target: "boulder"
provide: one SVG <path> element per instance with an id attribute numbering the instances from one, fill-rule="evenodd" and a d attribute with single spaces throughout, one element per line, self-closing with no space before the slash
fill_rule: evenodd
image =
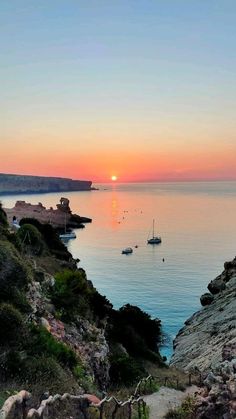
<path id="1" fill-rule="evenodd" d="M 221 276 L 218 277 L 210 282 L 208 286 L 208 290 L 213 294 L 217 294 L 222 291 L 226 288 L 226 286 L 225 282 Z"/>
<path id="2" fill-rule="evenodd" d="M 203 294 L 200 298 L 201 305 L 204 306 L 208 305 L 212 303 L 214 299 L 214 296 L 213 295 L 209 293 L 204 293 L 206 294 Z"/>

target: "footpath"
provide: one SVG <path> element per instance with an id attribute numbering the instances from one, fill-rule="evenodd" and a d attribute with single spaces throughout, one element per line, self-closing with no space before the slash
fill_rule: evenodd
<path id="1" fill-rule="evenodd" d="M 150 419 L 163 419 L 169 410 L 179 407 L 183 401 L 188 395 L 192 395 L 200 389 L 196 386 L 192 386 L 187 388 L 185 392 L 162 386 L 159 391 L 149 395 L 143 397 L 145 401 L 149 407 L 150 411 Z"/>

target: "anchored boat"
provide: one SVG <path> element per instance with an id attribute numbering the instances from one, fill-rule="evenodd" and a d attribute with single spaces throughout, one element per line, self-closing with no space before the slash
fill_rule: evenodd
<path id="1" fill-rule="evenodd" d="M 150 244 L 160 244 L 162 241 L 160 236 L 155 236 L 155 221 L 153 218 L 152 233 L 152 237 L 150 238 L 148 238 L 147 243 Z"/>

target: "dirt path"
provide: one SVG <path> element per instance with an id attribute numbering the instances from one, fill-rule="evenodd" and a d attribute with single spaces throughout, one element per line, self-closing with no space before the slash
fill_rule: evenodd
<path id="1" fill-rule="evenodd" d="M 163 419 L 166 414 L 170 409 L 175 408 L 181 405 L 182 401 L 187 397 L 187 395 L 193 394 L 198 391 L 198 387 L 194 386 L 190 386 L 185 392 L 166 387 L 161 387 L 159 391 L 150 395 L 144 397 L 145 402 L 146 402 L 150 409 L 150 419 Z"/>

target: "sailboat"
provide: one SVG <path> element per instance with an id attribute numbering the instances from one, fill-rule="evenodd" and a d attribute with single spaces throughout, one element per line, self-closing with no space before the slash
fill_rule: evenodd
<path id="1" fill-rule="evenodd" d="M 59 235 L 60 239 L 67 241 L 66 240 L 77 238 L 76 237 L 76 235 L 74 231 L 67 231 L 66 226 L 67 225 L 66 218 L 66 214 L 65 217 L 65 232 Z"/>
<path id="2" fill-rule="evenodd" d="M 155 224 L 155 220 L 153 218 L 152 233 L 152 237 L 149 239 L 147 241 L 148 244 L 160 244 L 162 241 L 160 236 L 155 236 L 154 229 Z"/>

